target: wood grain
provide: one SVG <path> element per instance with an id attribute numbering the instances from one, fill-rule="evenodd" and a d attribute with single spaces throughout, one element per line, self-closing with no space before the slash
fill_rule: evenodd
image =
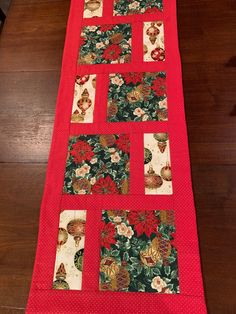
<path id="1" fill-rule="evenodd" d="M 0 73 L 1 77 L 0 92 L 1 107 L 0 112 L 0 141 L 1 145 L 0 160 L 1 237 L 0 242 L 0 313 L 23 313 L 27 300 L 30 284 L 35 253 L 40 205 L 45 177 L 45 172 L 51 138 L 66 26 L 70 0 L 13 0 L 1 38 L 0 47 Z M 236 32 L 236 2 L 232 0 L 219 1 L 211 0 L 180 0 L 178 4 L 178 23 L 181 55 L 182 59 L 186 115 L 188 128 L 194 190 L 195 196 L 203 274 L 208 308 L 210 314 L 236 314 L 235 288 L 236 276 L 235 266 L 236 262 L 236 247 L 235 243 L 236 233 L 236 188 L 235 184 L 236 170 L 236 90 L 235 86 L 236 76 L 235 36 Z"/>

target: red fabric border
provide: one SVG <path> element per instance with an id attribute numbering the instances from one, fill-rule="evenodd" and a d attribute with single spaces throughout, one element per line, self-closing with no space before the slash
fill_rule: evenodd
<path id="1" fill-rule="evenodd" d="M 83 20 L 83 0 L 72 0 L 66 38 L 61 77 L 52 143 L 48 166 L 45 188 L 41 209 L 38 245 L 31 289 L 26 313 L 119 313 L 123 311 L 131 313 L 206 313 L 200 265 L 195 212 L 192 191 L 187 137 L 182 87 L 182 76 L 178 44 L 176 14 L 176 4 L 174 0 L 164 0 L 164 13 L 145 15 L 118 17 L 110 17 L 112 0 L 105 0 L 104 11 L 105 17 Z M 176 222 L 175 244 L 177 245 L 180 282 L 180 295 L 166 295 L 147 293 L 127 293 L 99 292 L 98 287 L 99 265 L 99 225 L 102 209 L 116 209 L 120 206 L 124 209 L 142 209 L 145 204 L 145 210 L 152 209 L 174 209 Z M 69 135 L 85 134 L 116 133 L 131 133 L 131 194 L 126 196 L 93 196 L 89 195 L 79 196 L 62 195 L 68 139 Z M 167 74 L 169 122 L 127 123 L 106 123 L 106 102 L 108 83 L 108 73 L 131 71 L 159 71 L 164 70 Z M 60 209 L 87 209 L 87 217 L 82 291 L 62 291 L 52 290 L 53 275 Z M 132 23 L 133 37 L 133 48 L 137 56 L 133 56 L 130 64 L 108 65 L 89 65 L 77 66 L 77 58 L 79 47 L 80 30 L 82 25 L 101 23 L 128 23 Z M 158 132 L 165 131 L 169 132 L 174 195 L 170 196 L 149 196 L 141 195 L 143 190 L 143 132 Z M 70 124 L 71 112 L 74 89 L 74 79 L 77 73 L 98 73 L 99 78 L 104 78 L 104 84 L 98 83 L 94 121 L 94 124 Z M 142 21 L 151 21 L 160 20 L 164 21 L 165 33 L 166 61 L 144 63 L 142 53 Z"/>

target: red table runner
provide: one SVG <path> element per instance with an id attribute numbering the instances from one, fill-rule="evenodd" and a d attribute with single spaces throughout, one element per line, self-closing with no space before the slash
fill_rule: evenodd
<path id="1" fill-rule="evenodd" d="M 72 0 L 67 31 L 53 137 L 49 161 L 44 195 L 42 200 L 38 245 L 32 284 L 26 313 L 122 313 L 206 313 L 201 275 L 195 213 L 192 191 L 181 76 L 181 68 L 177 37 L 176 4 L 174 0 Z"/>

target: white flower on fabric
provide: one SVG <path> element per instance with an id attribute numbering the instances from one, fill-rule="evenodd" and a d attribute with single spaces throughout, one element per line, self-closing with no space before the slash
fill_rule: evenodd
<path id="1" fill-rule="evenodd" d="M 108 151 L 110 153 L 115 153 L 116 151 L 116 149 L 114 148 L 109 148 Z"/>
<path id="2" fill-rule="evenodd" d="M 117 217 L 114 217 L 113 221 L 116 223 L 120 223 L 122 220 L 123 219 L 119 216 L 115 216 Z"/>
<path id="3" fill-rule="evenodd" d="M 131 37 L 128 41 L 129 46 L 131 46 L 132 41 Z"/>
<path id="4" fill-rule="evenodd" d="M 98 163 L 97 162 L 97 158 L 92 158 L 90 162 L 92 164 Z"/>
<path id="5" fill-rule="evenodd" d="M 97 29 L 97 27 L 95 26 L 88 26 L 87 25 L 86 30 L 92 31 L 90 32 L 95 32 Z"/>
<path id="6" fill-rule="evenodd" d="M 145 114 L 144 116 L 143 114 L 142 121 L 147 121 L 149 118 L 147 114 Z"/>
<path id="7" fill-rule="evenodd" d="M 77 177 L 83 177 L 88 173 L 89 173 L 91 167 L 86 164 L 81 167 L 77 169 L 76 170 L 75 172 Z"/>
<path id="8" fill-rule="evenodd" d="M 78 194 L 82 194 L 80 195 L 85 194 L 86 194 L 86 190 L 80 190 L 79 189 Z"/>
<path id="9" fill-rule="evenodd" d="M 105 43 L 105 45 L 109 45 L 109 40 L 106 40 Z"/>
<path id="10" fill-rule="evenodd" d="M 117 152 L 111 155 L 111 162 L 114 163 L 118 163 L 119 162 L 121 158 L 119 154 Z"/>
<path id="11" fill-rule="evenodd" d="M 83 168 L 85 172 L 85 173 L 89 173 L 90 172 L 90 168 L 92 168 L 86 164 L 84 166 L 83 164 Z"/>
<path id="12" fill-rule="evenodd" d="M 99 34 L 101 34 L 103 33 L 99 30 L 98 29 L 97 34 L 101 35 Z"/>
<path id="13" fill-rule="evenodd" d="M 94 185 L 96 182 L 96 178 L 94 176 L 93 179 L 92 177 L 90 181 L 91 185 Z"/>
<path id="14" fill-rule="evenodd" d="M 127 231 L 127 225 L 126 227 L 125 223 L 122 223 L 118 225 L 117 228 L 117 233 L 120 235 L 125 235 Z"/>
<path id="15" fill-rule="evenodd" d="M 172 294 L 173 292 L 168 288 L 166 289 L 165 289 L 164 293 L 168 294 Z"/>
<path id="16" fill-rule="evenodd" d="M 167 109 L 167 99 L 166 98 L 163 100 L 158 102 L 160 109 Z"/>
<path id="17" fill-rule="evenodd" d="M 143 8 L 139 11 L 142 13 L 146 12 L 145 11 L 145 8 Z"/>
<path id="18" fill-rule="evenodd" d="M 165 281 L 161 279 L 161 277 L 159 276 L 157 276 L 152 279 L 151 287 L 159 292 L 161 292 L 163 288 L 165 288 L 167 285 Z"/>
<path id="19" fill-rule="evenodd" d="M 122 235 L 130 239 L 131 239 L 132 235 L 133 237 L 134 232 L 130 226 L 128 228 L 125 223 L 122 223 L 118 225 L 117 228 L 117 233 L 120 235 Z"/>
<path id="20" fill-rule="evenodd" d="M 130 240 L 132 236 L 133 236 L 134 232 L 131 227 L 127 227 L 126 234 L 125 232 L 125 237 L 129 238 Z"/>
<path id="21" fill-rule="evenodd" d="M 120 86 L 123 85 L 124 82 L 122 78 L 120 78 L 117 76 L 114 77 L 113 76 L 111 80 L 112 84 Z"/>
<path id="22" fill-rule="evenodd" d="M 133 10 L 131 9 L 136 9 L 140 6 L 139 2 L 135 1 L 133 3 L 129 4 L 128 8 L 129 6 L 129 9 Z"/>
<path id="23" fill-rule="evenodd" d="M 145 112 L 139 107 L 135 109 L 133 113 L 135 115 L 139 117 L 141 117 Z"/>
<path id="24" fill-rule="evenodd" d="M 99 49 L 103 48 L 105 46 L 103 42 L 100 42 L 96 44 L 96 48 Z"/>

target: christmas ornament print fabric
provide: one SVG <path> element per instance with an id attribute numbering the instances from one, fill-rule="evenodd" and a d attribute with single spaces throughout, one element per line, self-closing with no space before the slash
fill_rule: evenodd
<path id="1" fill-rule="evenodd" d="M 118 211 L 103 211 L 102 218 L 101 241 L 100 281 L 100 290 L 105 291 L 142 292 L 154 292 L 171 294 L 179 292 L 178 272 L 177 263 L 177 251 L 172 242 L 173 238 L 172 235 L 175 231 L 173 211 L 137 211 L 133 210 L 127 211 L 120 210 Z"/>
<path id="2" fill-rule="evenodd" d="M 181 78 L 181 68 L 178 50 L 175 1 L 163 0 L 72 0 L 64 54 L 53 139 L 41 212 L 38 246 L 31 291 L 26 312 L 31 314 L 44 313 L 99 313 L 135 313 L 206 314 L 202 283 L 188 153 Z"/>

